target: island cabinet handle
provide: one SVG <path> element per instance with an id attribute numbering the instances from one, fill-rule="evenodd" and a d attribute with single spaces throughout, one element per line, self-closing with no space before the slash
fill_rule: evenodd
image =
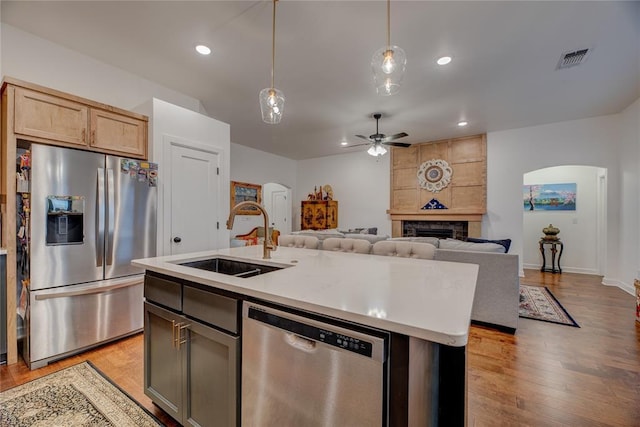
<path id="1" fill-rule="evenodd" d="M 176 329 L 176 324 L 175 320 L 173 320 L 171 321 L 172 325 L 172 346 L 173 348 L 177 348 Z"/>
<path id="2" fill-rule="evenodd" d="M 316 342 L 292 333 L 286 333 L 286 342 L 291 346 L 306 352 L 311 352 L 315 351 L 316 346 Z"/>
<path id="3" fill-rule="evenodd" d="M 182 337 L 182 331 L 190 327 L 192 325 L 190 324 L 178 324 L 178 347 L 179 349 L 181 345 L 186 343 L 187 341 L 187 339 Z"/>

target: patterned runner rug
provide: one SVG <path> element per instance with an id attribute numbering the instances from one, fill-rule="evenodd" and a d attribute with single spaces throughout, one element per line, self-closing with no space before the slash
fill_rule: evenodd
<path id="1" fill-rule="evenodd" d="M 520 284 L 520 292 L 519 315 L 521 317 L 578 327 L 579 326 L 555 297 L 548 288 L 544 287 L 524 285 Z"/>
<path id="2" fill-rule="evenodd" d="M 164 425 L 111 382 L 88 361 L 61 370 L 0 393 L 0 426 L 98 426 L 133 427 L 144 426 L 154 427 Z"/>

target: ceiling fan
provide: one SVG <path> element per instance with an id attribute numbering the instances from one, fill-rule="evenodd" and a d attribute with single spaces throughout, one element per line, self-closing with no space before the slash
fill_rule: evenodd
<path id="1" fill-rule="evenodd" d="M 376 133 L 367 137 L 363 135 L 354 135 L 358 137 L 369 141 L 368 143 L 352 145 L 349 147 L 353 147 L 365 145 L 372 145 L 368 152 L 370 155 L 376 156 L 385 154 L 387 150 L 381 145 L 384 145 L 398 147 L 408 147 L 412 144 L 407 143 L 395 142 L 393 141 L 397 139 L 408 136 L 408 133 L 403 132 L 388 136 L 379 132 L 379 120 L 383 115 L 380 113 L 375 113 L 371 116 L 376 119 Z"/>

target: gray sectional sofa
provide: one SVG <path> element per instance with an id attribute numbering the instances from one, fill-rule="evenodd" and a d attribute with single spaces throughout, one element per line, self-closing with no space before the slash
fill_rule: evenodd
<path id="1" fill-rule="evenodd" d="M 435 252 L 434 260 L 469 263 L 479 265 L 479 269 L 475 295 L 471 318 L 474 323 L 495 327 L 513 334 L 517 328 L 519 301 L 519 265 L 518 255 L 512 254 L 442 249 L 437 248 Z"/>

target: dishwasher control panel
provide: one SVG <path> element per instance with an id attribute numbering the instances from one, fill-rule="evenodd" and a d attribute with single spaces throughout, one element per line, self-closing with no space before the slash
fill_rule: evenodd
<path id="1" fill-rule="evenodd" d="M 249 307 L 248 312 L 248 317 L 274 327 L 288 331 L 294 334 L 314 341 L 319 342 L 368 357 L 372 357 L 373 350 L 373 346 L 372 342 L 342 332 L 342 328 L 337 327 L 332 329 L 330 325 L 317 326 L 309 324 L 310 322 L 303 323 L 298 321 L 261 310 L 254 307 Z M 339 333 L 336 329 L 340 329 Z"/>

